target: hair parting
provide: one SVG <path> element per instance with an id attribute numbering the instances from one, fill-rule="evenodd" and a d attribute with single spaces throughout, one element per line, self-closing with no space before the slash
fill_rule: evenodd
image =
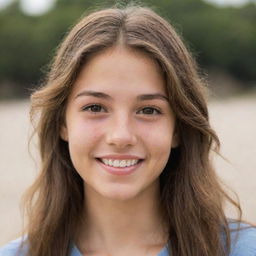
<path id="1" fill-rule="evenodd" d="M 31 119 L 38 139 L 41 164 L 40 172 L 34 183 L 27 191 L 23 198 L 25 208 L 24 215 L 28 218 L 28 223 L 22 232 L 27 234 L 29 245 L 28 256 L 66 256 L 70 251 L 72 242 L 82 220 L 81 214 L 84 203 L 83 180 L 77 173 L 72 164 L 69 153 L 67 143 L 61 139 L 60 134 L 61 125 L 65 124 L 65 110 L 68 96 L 79 72 L 89 59 L 109 48 L 122 47 L 135 51 L 143 52 L 157 63 L 165 79 L 170 104 L 177 119 L 176 129 L 180 142 L 179 147 L 172 149 L 168 162 L 160 177 L 161 201 L 164 222 L 168 230 L 169 241 L 167 246 L 173 255 L 186 256 L 223 256 L 228 255 L 230 248 L 230 232 L 227 219 L 223 209 L 226 202 L 231 204 L 237 209 L 240 222 L 242 213 L 239 203 L 233 199 L 224 191 L 212 165 L 209 155 L 213 150 L 218 152 L 220 144 L 219 139 L 209 123 L 209 117 L 206 102 L 206 87 L 205 83 L 198 73 L 198 69 L 193 59 L 179 36 L 171 25 L 150 8 L 133 4 L 125 6 L 109 8 L 92 12 L 85 16 L 70 30 L 65 39 L 58 48 L 57 52 L 45 81 L 40 88 L 31 95 Z M 225 234 L 225 244 L 221 239 L 221 232 Z"/>

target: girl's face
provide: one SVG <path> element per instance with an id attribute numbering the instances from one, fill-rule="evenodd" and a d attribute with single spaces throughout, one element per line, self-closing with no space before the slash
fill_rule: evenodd
<path id="1" fill-rule="evenodd" d="M 84 181 L 86 194 L 95 193 L 109 199 L 125 200 L 134 198 L 142 194 L 151 192 L 159 186 L 159 177 L 167 162 L 172 146 L 176 146 L 177 142 L 174 135 L 175 118 L 168 102 L 163 79 L 159 68 L 154 61 L 142 53 L 120 48 L 112 48 L 93 57 L 82 69 L 76 81 L 69 97 L 66 112 L 66 123 L 61 130 L 61 137 L 68 142 L 71 159 L 75 168 Z"/>

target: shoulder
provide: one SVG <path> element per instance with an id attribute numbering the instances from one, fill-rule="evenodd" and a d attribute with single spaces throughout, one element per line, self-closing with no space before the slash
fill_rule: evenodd
<path id="1" fill-rule="evenodd" d="M 19 252 L 19 248 L 21 244 L 24 239 L 22 239 L 22 237 L 19 238 L 10 242 L 4 246 L 0 248 L 0 256 L 25 256 L 27 251 L 27 247 L 25 245 Z"/>
<path id="2" fill-rule="evenodd" d="M 230 256 L 256 256 L 256 228 L 244 223 L 240 223 L 240 226 L 237 222 L 233 222 L 229 224 L 231 237 L 231 252 Z"/>

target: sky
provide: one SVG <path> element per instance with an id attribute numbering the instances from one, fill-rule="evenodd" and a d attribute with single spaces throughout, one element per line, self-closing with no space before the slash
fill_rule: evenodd
<path id="1" fill-rule="evenodd" d="M 19 0 L 22 11 L 29 15 L 38 15 L 42 14 L 50 9 L 54 6 L 55 0 Z M 247 2 L 255 2 L 256 4 L 256 0 L 205 0 L 205 1 L 216 4 L 216 5 L 225 6 L 227 5 L 238 6 L 242 5 Z M 0 9 L 5 7 L 9 5 L 13 0 L 0 0 Z"/>

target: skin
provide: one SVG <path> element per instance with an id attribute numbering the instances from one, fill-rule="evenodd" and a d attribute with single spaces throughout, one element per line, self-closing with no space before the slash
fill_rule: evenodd
<path id="1" fill-rule="evenodd" d="M 143 53 L 121 47 L 107 49 L 107 50 L 95 56 L 83 67 L 75 82 L 68 100 L 66 111 L 66 121 L 61 130 L 61 138 L 68 142 L 71 158 L 75 168 L 84 181 L 85 193 L 84 222 L 75 243 L 83 255 L 110 255 L 114 256 L 137 255 L 157 255 L 167 241 L 166 234 L 162 222 L 159 203 L 159 176 L 163 170 L 168 160 L 171 148 L 177 146 L 178 142 L 175 133 L 175 117 L 167 100 L 161 99 L 155 99 L 139 101 L 136 96 L 143 94 L 153 94 L 158 93 L 167 97 L 164 81 L 159 68 L 155 62 Z M 104 171 L 95 158 L 109 154 L 121 154 L 135 155 L 144 159 L 141 166 L 136 169 L 132 174 L 124 176 L 117 176 Z M 84 95 L 87 90 L 101 92 L 110 95 L 113 100 Z M 93 104 L 101 105 L 89 108 Z"/>

